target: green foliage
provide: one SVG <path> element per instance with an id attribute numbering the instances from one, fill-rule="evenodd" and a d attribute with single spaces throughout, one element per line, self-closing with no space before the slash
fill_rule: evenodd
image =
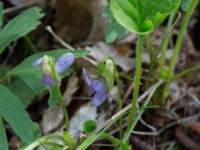
<path id="1" fill-rule="evenodd" d="M 150 33 L 154 28 L 156 25 L 154 21 L 157 16 L 158 13 L 165 15 L 169 14 L 177 9 L 178 5 L 179 7 L 180 0 L 125 0 L 127 1 L 121 0 L 110 0 L 110 7 L 113 14 L 116 20 L 123 26 L 128 30 L 137 34 L 145 35 Z"/>
<path id="2" fill-rule="evenodd" d="M 97 127 L 96 121 L 94 120 L 88 120 L 84 122 L 83 126 L 85 133 L 91 133 L 95 131 Z"/>
<path id="3" fill-rule="evenodd" d="M 30 105 L 32 101 L 35 96 L 34 92 L 33 92 L 21 78 L 17 78 L 13 80 L 13 81 L 6 84 L 4 85 L 17 97 L 18 97 L 25 107 L 25 108 L 29 106 Z"/>
<path id="4" fill-rule="evenodd" d="M 7 23 L 1 31 L 0 34 L 0 55 L 8 45 L 12 42 L 22 37 L 33 30 L 40 24 L 39 19 L 40 19 L 44 16 L 41 12 L 40 14 L 41 9 L 40 9 L 36 7 L 26 10 Z M 2 4 L 1 2 L 0 9 L 0 15 L 2 15 L 1 6 L 2 8 Z M 0 17 L 0 26 L 2 23 L 2 17 Z"/>
<path id="5" fill-rule="evenodd" d="M 0 150 L 8 150 L 8 144 L 6 136 L 5 127 L 4 129 L 3 123 L 1 117 L 0 118 Z"/>
<path id="6" fill-rule="evenodd" d="M 192 1 L 193 0 L 182 0 L 181 5 L 181 7 L 183 11 L 187 11 L 187 10 L 189 6 Z"/>
<path id="7" fill-rule="evenodd" d="M 109 6 L 109 4 L 104 10 L 103 15 L 108 17 L 108 19 L 109 25 L 107 31 L 106 29 L 105 39 L 107 43 L 110 43 L 114 41 L 118 38 L 119 38 L 123 37 L 126 31 L 126 29 L 117 22 L 115 18 L 114 18 Z"/>
<path id="8" fill-rule="evenodd" d="M 60 100 L 60 97 L 58 93 L 57 92 L 56 88 L 52 87 L 49 87 L 48 91 L 49 91 L 50 96 L 48 102 L 49 107 L 54 110 L 58 104 Z"/>
<path id="9" fill-rule="evenodd" d="M 6 120 L 6 121 L 18 136 L 27 144 L 32 142 L 40 136 L 40 132 L 38 126 L 34 123 L 31 120 L 23 105 L 18 98 L 9 91 L 5 86 L 1 85 L 0 86 L 0 116 Z"/>
<path id="10" fill-rule="evenodd" d="M 1 28 L 3 23 L 3 4 L 4 3 L 0 2 L 0 30 L 1 32 Z"/>
<path id="11" fill-rule="evenodd" d="M 109 70 L 108 67 L 107 69 L 105 64 L 108 59 L 111 59 L 109 57 L 105 57 L 104 59 L 97 64 L 97 66 L 99 73 L 106 81 L 107 84 L 108 82 L 109 90 L 111 91 L 113 87 L 114 83 L 114 73 Z"/>

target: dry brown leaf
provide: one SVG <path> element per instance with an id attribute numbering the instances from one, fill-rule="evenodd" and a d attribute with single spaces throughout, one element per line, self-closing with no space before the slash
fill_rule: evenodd
<path id="1" fill-rule="evenodd" d="M 77 91 L 79 87 L 78 86 L 78 81 L 79 81 L 77 76 L 75 75 L 77 74 L 73 74 L 69 79 L 68 82 L 67 87 L 63 95 L 65 102 L 66 106 L 67 105 L 71 102 L 72 98 L 72 95 Z"/>

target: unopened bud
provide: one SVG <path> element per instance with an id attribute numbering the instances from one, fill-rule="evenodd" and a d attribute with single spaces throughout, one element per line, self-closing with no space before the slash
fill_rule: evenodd
<path id="1" fill-rule="evenodd" d="M 52 73 L 50 65 L 49 61 L 50 63 L 50 59 L 46 54 L 42 59 L 42 63 L 41 67 L 42 65 L 42 70 L 44 74 L 49 75 L 53 74 Z"/>
<path id="2" fill-rule="evenodd" d="M 110 59 L 108 59 L 105 64 L 106 69 L 109 70 L 113 75 L 114 71 L 114 65 L 112 60 Z"/>

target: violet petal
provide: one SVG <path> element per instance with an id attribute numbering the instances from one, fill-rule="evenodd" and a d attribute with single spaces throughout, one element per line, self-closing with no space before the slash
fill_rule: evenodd
<path id="1" fill-rule="evenodd" d="M 92 103 L 97 106 L 101 105 L 106 99 L 107 98 L 103 95 L 97 92 L 96 92 L 92 100 Z"/>
<path id="2" fill-rule="evenodd" d="M 43 75 L 42 78 L 42 82 L 50 86 L 54 86 L 55 85 L 53 77 L 48 75 Z M 60 86 L 60 80 L 57 80 L 57 81 Z"/>
<path id="3" fill-rule="evenodd" d="M 92 83 L 93 88 L 94 86 L 95 91 L 100 92 L 100 93 L 104 91 L 104 86 L 103 82 L 102 82 L 98 80 L 93 80 Z"/>
<path id="4" fill-rule="evenodd" d="M 95 94 L 92 101 L 94 102 L 92 103 L 98 106 L 102 104 L 107 98 L 108 96 L 107 91 L 107 89 L 105 93 L 104 88 L 103 82 L 102 82 L 98 80 L 94 80 L 93 82 L 92 80 L 92 86 L 94 89 L 96 93 Z"/>
<path id="5" fill-rule="evenodd" d="M 73 64 L 75 59 L 74 54 L 70 53 L 65 53 L 67 54 L 64 54 L 58 58 L 58 60 L 56 62 L 55 66 L 58 73 L 62 73 L 63 72 L 67 69 Z"/>
<path id="6" fill-rule="evenodd" d="M 91 86 L 91 81 L 88 76 L 85 68 L 82 69 L 83 78 L 87 85 L 90 86 Z"/>
<path id="7" fill-rule="evenodd" d="M 42 63 L 42 58 L 41 58 L 37 59 L 37 60 L 33 62 L 33 67 L 36 67 L 41 65 Z"/>
<path id="8" fill-rule="evenodd" d="M 92 85 L 91 83 L 90 89 L 88 93 L 88 96 L 92 96 L 95 92 L 95 90 L 93 86 Z"/>

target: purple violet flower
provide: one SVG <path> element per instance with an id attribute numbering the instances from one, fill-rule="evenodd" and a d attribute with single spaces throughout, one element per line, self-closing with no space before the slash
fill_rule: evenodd
<path id="1" fill-rule="evenodd" d="M 109 92 L 108 89 L 108 85 L 105 90 L 103 81 L 98 80 L 96 79 L 92 81 L 89 78 L 85 69 L 84 67 L 82 71 L 84 80 L 86 83 L 90 88 L 89 92 L 88 93 L 89 96 L 92 96 L 94 94 L 92 101 L 93 104 L 97 106 L 101 105 L 108 97 Z"/>
<path id="2" fill-rule="evenodd" d="M 52 61 L 52 58 L 49 57 L 45 55 L 44 57 L 40 58 L 33 63 L 33 65 L 34 67 L 41 66 L 43 72 L 42 79 L 43 83 L 44 83 L 50 86 L 54 86 L 55 85 L 54 80 L 52 73 L 52 71 L 50 65 L 50 61 Z M 67 69 L 71 67 L 71 66 L 74 62 L 75 58 L 73 54 L 71 53 L 67 53 L 62 55 L 56 60 L 55 65 L 55 70 L 58 75 L 58 73 L 62 73 Z M 57 81 L 59 85 L 61 83 L 60 79 L 57 74 Z"/>

